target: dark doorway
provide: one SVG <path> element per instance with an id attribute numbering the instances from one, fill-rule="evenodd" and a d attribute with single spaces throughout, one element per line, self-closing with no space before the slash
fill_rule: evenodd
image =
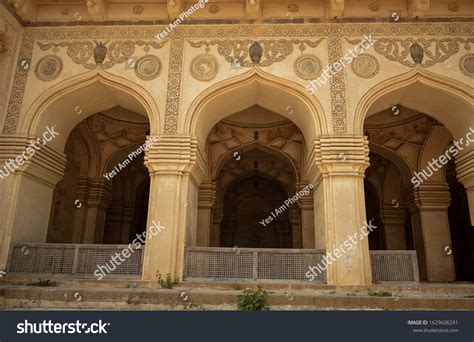
<path id="1" fill-rule="evenodd" d="M 287 192 L 278 182 L 257 173 L 252 175 L 236 181 L 228 188 L 224 196 L 224 212 L 223 219 L 221 223 L 221 247 L 231 247 L 235 246 L 253 248 L 292 248 L 291 224 L 289 220 L 289 210 L 277 210 L 283 205 L 288 196 Z M 269 217 L 270 215 L 272 220 L 264 225 L 260 222 Z"/>

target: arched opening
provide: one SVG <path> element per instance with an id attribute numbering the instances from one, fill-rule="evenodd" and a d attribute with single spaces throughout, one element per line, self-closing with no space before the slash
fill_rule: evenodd
<path id="1" fill-rule="evenodd" d="M 41 138 L 44 132 L 53 128 L 57 135 L 45 144 L 21 170 L 14 195 L 17 205 L 14 213 L 9 216 L 5 223 L 6 231 L 12 235 L 11 243 L 39 243 L 60 241 L 78 243 L 85 242 L 104 243 L 104 230 L 96 230 L 97 220 L 101 220 L 100 226 L 104 226 L 106 208 L 112 197 L 113 181 L 105 178 L 104 173 L 112 170 L 106 168 L 111 159 L 106 159 L 117 157 L 116 163 L 123 161 L 129 153 L 145 141 L 146 134 L 156 134 L 160 120 L 156 105 L 151 96 L 140 86 L 126 79 L 108 73 L 100 69 L 75 76 L 52 86 L 34 100 L 18 123 L 17 133 Z M 139 132 L 129 137 L 130 131 L 124 128 L 129 125 Z M 26 207 L 32 215 L 22 215 Z M 104 130 L 109 131 L 106 136 L 101 135 Z M 107 120 L 116 121 L 109 126 Z M 8 251 L 8 245 L 1 249 Z M 93 202 L 94 209 L 88 207 Z M 132 148 L 131 141 L 137 146 Z"/>
<path id="2" fill-rule="evenodd" d="M 296 167 L 301 164 L 304 140 L 297 126 L 284 117 L 258 106 L 253 106 L 220 121 L 211 131 L 208 138 L 208 148 L 214 182 L 216 183 L 216 197 L 213 210 L 222 211 L 223 215 L 214 219 L 210 245 L 224 247 L 287 248 L 300 247 L 302 242 L 301 225 L 301 204 L 296 202 L 289 204 L 288 200 L 296 192 L 301 173 Z M 307 230 L 314 230 L 313 224 L 305 223 Z"/>
<path id="3" fill-rule="evenodd" d="M 61 243 L 129 244 L 137 233 L 142 233 L 146 227 L 149 180 L 148 171 L 144 165 L 143 146 L 150 126 L 145 117 L 118 107 L 90 116 L 75 127 L 67 139 L 65 151 L 66 157 L 66 167 L 63 178 L 54 189 L 52 207 L 46 242 Z"/>
<path id="4" fill-rule="evenodd" d="M 258 171 L 264 176 L 277 181 L 282 184 L 288 196 L 292 197 L 310 183 L 315 171 L 306 169 L 306 159 L 313 147 L 311 143 L 317 136 L 328 132 L 328 125 L 321 106 L 315 96 L 310 96 L 304 88 L 300 86 L 266 73 L 257 67 L 242 75 L 222 82 L 209 88 L 197 97 L 191 105 L 181 130 L 197 138 L 198 149 L 206 161 L 199 166 L 204 177 L 198 189 L 200 201 L 198 213 L 197 246 L 221 246 L 221 236 L 220 232 L 224 208 L 224 195 L 231 180 L 255 170 L 254 161 L 261 167 L 268 165 L 267 169 Z M 291 248 L 315 248 L 314 208 L 312 192 L 309 193 L 288 206 L 286 210 L 291 224 Z M 228 168 L 231 162 L 242 157 L 241 165 L 246 165 L 245 156 L 257 153 L 245 172 L 237 168 L 234 175 Z M 289 169 L 276 171 L 272 174 L 272 159 L 274 164 L 283 161 Z M 259 220 L 259 221 L 271 215 L 271 211 Z M 282 207 L 283 203 L 273 210 Z M 323 242 L 323 237 L 317 237 Z"/>
<path id="5" fill-rule="evenodd" d="M 370 166 L 366 171 L 366 180 L 372 185 L 366 188 L 366 201 L 367 219 L 380 213 L 385 241 L 385 246 L 379 244 L 376 248 L 404 250 L 415 249 L 417 253 L 421 280 L 434 281 L 472 280 L 473 258 L 472 254 L 474 250 L 470 233 L 469 208 L 465 189 L 457 180 L 454 161 L 463 148 L 454 153 L 457 148 L 453 143 L 453 134 L 441 123 L 432 116 L 403 106 L 399 105 L 381 111 L 366 118 L 363 132 L 369 137 L 371 153 L 370 158 Z M 448 122 L 449 126 L 456 129 L 461 123 Z M 464 127 L 468 126 L 469 122 L 465 122 Z"/>
<path id="6" fill-rule="evenodd" d="M 470 222 L 469 211 L 469 206 L 466 192 L 464 187 L 458 180 L 456 176 L 454 161 L 448 163 L 446 170 L 446 180 L 449 185 L 451 201 L 450 205 L 448 209 L 450 232 L 452 244 L 452 251 L 454 260 L 456 276 L 456 281 L 474 281 L 474 231 Z"/>

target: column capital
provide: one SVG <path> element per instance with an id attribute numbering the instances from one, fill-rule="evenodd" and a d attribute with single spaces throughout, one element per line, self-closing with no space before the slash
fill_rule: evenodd
<path id="1" fill-rule="evenodd" d="M 202 209 L 207 208 L 211 208 L 213 205 L 215 200 L 216 190 L 216 182 L 214 181 L 205 181 L 200 185 L 198 195 L 198 208 Z"/>
<path id="2" fill-rule="evenodd" d="M 314 145 L 309 157 L 308 173 L 312 176 L 310 179 L 317 178 L 318 171 L 324 176 L 344 176 L 351 175 L 364 177 L 365 170 L 369 165 L 369 144 L 366 136 L 356 135 L 322 135 L 314 140 Z"/>
<path id="3" fill-rule="evenodd" d="M 417 187 L 412 187 L 404 192 L 404 200 L 410 212 L 416 211 L 421 209 L 426 210 L 432 210 L 447 209 L 450 203 L 450 195 L 448 183 L 438 182 L 433 182 L 431 183 L 424 183 Z"/>
<path id="4" fill-rule="evenodd" d="M 306 188 L 309 192 L 309 194 L 305 195 L 303 194 L 298 200 L 299 207 L 304 210 L 314 210 L 314 204 L 313 193 L 314 185 L 313 187 L 309 187 L 310 183 L 308 182 L 299 182 L 296 187 L 296 189 L 297 193 L 302 190 Z"/>
<path id="5" fill-rule="evenodd" d="M 77 193 L 89 206 L 97 206 L 106 207 L 112 202 L 112 197 L 113 187 L 111 183 L 101 178 L 96 179 L 92 179 L 84 177 L 78 178 Z"/>
<path id="6" fill-rule="evenodd" d="M 384 223 L 387 224 L 404 225 L 407 216 L 407 212 L 405 207 L 398 204 L 386 203 L 384 203 L 381 207 L 381 212 Z"/>
<path id="7" fill-rule="evenodd" d="M 456 169 L 456 174 L 459 181 L 464 185 L 466 189 L 474 188 L 474 149 L 470 149 L 455 159 Z"/>
<path id="8" fill-rule="evenodd" d="M 66 165 L 66 154 L 57 151 L 46 144 L 41 146 L 35 145 L 37 148 L 32 147 L 32 142 L 37 138 L 33 136 L 9 135 L 0 135 L 0 168 L 6 167 L 5 162 L 19 160 L 14 164 L 19 166 L 14 168 L 14 173 L 26 175 L 53 188 L 62 179 Z"/>
<path id="9" fill-rule="evenodd" d="M 198 147 L 197 139 L 189 135 L 158 135 L 156 136 L 147 136 L 148 141 L 154 138 L 159 139 L 156 143 L 151 144 L 145 153 L 145 163 L 150 173 L 150 177 L 159 174 L 166 174 L 170 175 L 175 174 L 181 175 L 185 173 L 190 173 L 199 185 L 206 174 L 207 166 L 206 159 Z"/>

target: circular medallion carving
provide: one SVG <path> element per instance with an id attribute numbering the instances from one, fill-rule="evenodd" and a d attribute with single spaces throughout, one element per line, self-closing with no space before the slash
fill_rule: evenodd
<path id="1" fill-rule="evenodd" d="M 299 10 L 299 6 L 296 4 L 291 4 L 287 6 L 289 7 L 288 8 L 289 12 L 294 13 L 298 12 Z"/>
<path id="2" fill-rule="evenodd" d="M 63 64 L 61 59 L 55 55 L 49 55 L 40 59 L 36 65 L 35 72 L 37 78 L 43 81 L 51 81 L 57 78 L 60 74 L 63 68 Z"/>
<path id="3" fill-rule="evenodd" d="M 370 10 L 375 12 L 379 10 L 380 9 L 380 5 L 376 2 L 372 2 L 369 4 L 369 8 Z"/>
<path id="4" fill-rule="evenodd" d="M 448 10 L 452 12 L 458 12 L 460 8 L 459 4 L 455 2 L 452 2 L 448 4 Z"/>
<path id="5" fill-rule="evenodd" d="M 143 80 L 151 80 L 157 77 L 161 70 L 161 63 L 160 59 L 156 56 L 152 55 L 141 56 L 135 63 L 134 68 L 135 73 L 137 77 Z"/>
<path id="6" fill-rule="evenodd" d="M 209 81 L 213 79 L 217 75 L 218 69 L 218 63 L 217 59 L 213 56 L 209 54 L 200 54 L 193 59 L 191 63 L 190 70 L 192 76 L 196 79 L 200 81 Z"/>
<path id="7" fill-rule="evenodd" d="M 137 15 L 141 15 L 139 14 L 143 13 L 144 8 L 142 6 L 138 5 L 134 7 L 133 8 L 133 13 Z"/>
<path id="8" fill-rule="evenodd" d="M 459 66 L 462 72 L 466 75 L 470 77 L 474 78 L 474 54 L 468 54 L 461 57 L 459 64 Z"/>
<path id="9" fill-rule="evenodd" d="M 322 70 L 322 64 L 319 58 L 313 55 L 303 54 L 296 59 L 294 63 L 294 71 L 296 75 L 303 79 L 308 80 L 314 79 L 319 76 Z"/>
<path id="10" fill-rule="evenodd" d="M 218 5 L 214 4 L 212 4 L 209 8 L 209 12 L 213 14 L 218 13 L 220 9 L 220 7 Z"/>
<path id="11" fill-rule="evenodd" d="M 357 56 L 351 64 L 351 68 L 354 73 L 359 77 L 364 78 L 371 78 L 375 76 L 379 71 L 379 64 L 376 58 L 368 54 L 361 54 Z"/>

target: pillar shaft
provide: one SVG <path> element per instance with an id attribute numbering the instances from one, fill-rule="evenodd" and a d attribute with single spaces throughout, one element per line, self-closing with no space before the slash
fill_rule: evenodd
<path id="1" fill-rule="evenodd" d="M 214 203 L 215 197 L 215 182 L 209 181 L 204 183 L 199 187 L 198 204 L 198 212 L 197 235 L 197 240 L 196 245 L 202 247 L 207 247 L 211 246 L 212 213 L 212 207 Z"/>
<path id="2" fill-rule="evenodd" d="M 474 148 L 460 155 L 455 161 L 456 165 L 456 172 L 458 180 L 463 184 L 466 190 L 467 195 L 468 199 L 471 223 L 474 227 Z"/>
<path id="3" fill-rule="evenodd" d="M 405 195 L 405 201 L 412 215 L 412 224 L 414 241 L 416 249 L 420 271 L 420 279 L 425 280 L 442 282 L 455 280 L 454 262 L 452 257 L 450 232 L 447 207 L 448 208 L 450 201 L 449 187 L 447 183 L 423 183 L 419 187 L 410 189 Z"/>
<path id="4" fill-rule="evenodd" d="M 381 209 L 381 213 L 383 220 L 384 224 L 385 236 L 386 245 L 388 250 L 405 250 L 406 248 L 405 223 L 407 217 L 407 213 L 405 208 L 401 206 L 397 205 L 397 207 L 390 203 L 389 205 L 388 203 L 383 205 Z"/>
<path id="5" fill-rule="evenodd" d="M 79 191 L 78 191 L 85 200 L 86 206 L 83 215 L 77 216 L 83 219 L 80 226 L 82 226 L 82 243 L 103 243 L 106 210 L 112 199 L 112 186 L 103 179 L 81 179 L 78 185 Z"/>
<path id="6" fill-rule="evenodd" d="M 301 220 L 302 242 L 302 247 L 305 249 L 315 249 L 315 240 L 314 217 L 314 202 L 313 195 L 312 191 L 307 195 L 302 197 L 298 200 L 301 210 Z M 299 183 L 298 186 L 298 191 L 299 191 L 306 187 L 309 183 Z"/>
<path id="7" fill-rule="evenodd" d="M 18 169 L 10 164 L 12 170 L 9 175 L 3 174 L 4 178 L 0 180 L 0 216 L 2 220 L 0 227 L 0 270 L 5 269 L 11 244 L 17 242 L 30 242 L 45 243 L 47 234 L 54 187 L 63 175 L 67 157 L 45 144 L 25 161 L 27 162 L 18 163 Z M 36 138 L 31 137 L 8 135 L 1 135 L 0 140 L 0 168 L 4 169 L 5 163 L 20 157 L 30 145 L 30 141 Z"/>
<path id="8" fill-rule="evenodd" d="M 163 275 L 170 273 L 173 278 L 182 278 L 184 267 L 184 254 L 185 246 L 195 244 L 195 237 L 196 223 L 191 216 L 197 216 L 197 190 L 194 196 L 193 184 L 199 184 L 201 180 L 197 172 L 191 173 L 196 160 L 197 145 L 195 140 L 188 136 L 170 135 L 160 137 L 159 143 L 154 145 L 145 153 L 145 165 L 149 168 L 151 178 L 148 214 L 147 235 L 145 246 L 142 279 L 147 280 L 154 280 L 158 271 Z M 165 228 L 155 235 L 152 234 L 151 227 L 158 222 Z"/>
<path id="9" fill-rule="evenodd" d="M 325 245 L 326 253 L 329 259 L 327 273 L 328 284 L 343 285 L 371 285 L 371 268 L 368 243 L 368 238 L 361 233 L 366 219 L 365 214 L 364 187 L 363 181 L 365 169 L 368 165 L 368 142 L 365 137 L 359 136 L 343 135 L 345 136 L 323 136 L 315 141 L 315 160 L 320 173 L 315 176 L 315 208 L 317 221 L 323 221 L 315 224 L 315 236 L 325 231 Z M 351 235 L 354 242 L 349 242 Z M 348 244 L 352 245 L 351 249 L 347 248 Z M 340 253 L 343 248 L 344 252 Z"/>

